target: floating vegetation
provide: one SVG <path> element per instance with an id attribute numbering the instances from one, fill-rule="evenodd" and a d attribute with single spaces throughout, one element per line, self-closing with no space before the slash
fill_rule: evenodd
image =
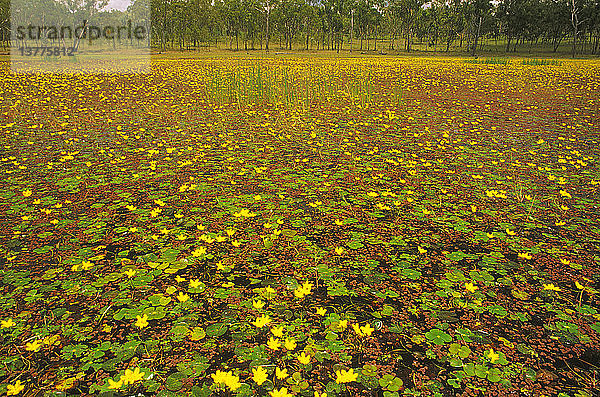
<path id="1" fill-rule="evenodd" d="M 487 68 L 458 60 L 426 58 L 157 60 L 152 74 L 77 76 L 17 75 L 1 68 L 0 161 L 0 314 L 0 393 L 29 395 L 66 393 L 70 395 L 319 396 L 475 394 L 592 395 L 598 388 L 600 258 L 598 114 L 600 84 L 598 62 L 564 62 L 555 68 L 530 68 L 515 62 Z"/>

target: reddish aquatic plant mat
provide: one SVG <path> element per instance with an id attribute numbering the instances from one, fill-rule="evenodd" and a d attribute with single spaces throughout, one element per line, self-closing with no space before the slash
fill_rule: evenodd
<path id="1" fill-rule="evenodd" d="M 47 76 L 2 74 L 0 224 L 0 306 L 2 311 L 0 390 L 35 395 L 58 390 L 73 394 L 246 395 L 508 395 L 593 394 L 597 386 L 600 351 L 599 268 L 598 68 L 595 62 L 546 66 L 466 64 L 459 60 L 359 59 L 282 60 L 260 59 L 160 61 L 151 75 Z"/>

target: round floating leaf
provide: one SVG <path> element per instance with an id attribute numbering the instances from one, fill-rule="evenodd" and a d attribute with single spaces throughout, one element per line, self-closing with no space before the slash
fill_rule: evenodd
<path id="1" fill-rule="evenodd" d="M 226 333 L 228 329 L 228 326 L 222 323 L 216 323 L 209 325 L 206 329 L 206 335 L 210 337 L 218 337 Z"/>
<path id="2" fill-rule="evenodd" d="M 401 274 L 405 277 L 414 280 L 416 280 L 420 278 L 422 274 L 421 272 L 413 269 L 408 268 L 406 269 L 402 269 Z"/>
<path id="3" fill-rule="evenodd" d="M 192 330 L 192 332 L 190 338 L 191 340 L 196 341 L 203 339 L 206 335 L 206 333 L 204 329 L 200 327 L 194 327 Z"/>
<path id="4" fill-rule="evenodd" d="M 185 338 L 190 331 L 188 327 L 183 325 L 179 325 L 172 328 L 170 332 L 171 333 L 170 337 L 174 340 L 181 340 Z"/>
<path id="5" fill-rule="evenodd" d="M 147 299 L 155 306 L 165 306 L 169 303 L 170 303 L 172 299 L 171 297 L 167 297 L 162 294 L 155 294 L 151 296 Z"/>
<path id="6" fill-rule="evenodd" d="M 435 344 L 441 345 L 445 343 L 452 341 L 452 337 L 448 334 L 443 331 L 436 328 L 425 333 L 425 337 L 430 341 Z"/>
<path id="7" fill-rule="evenodd" d="M 173 391 L 177 391 L 181 389 L 183 385 L 183 380 L 187 378 L 187 377 L 184 373 L 178 372 L 167 377 L 165 384 L 165 386 L 168 390 Z"/>

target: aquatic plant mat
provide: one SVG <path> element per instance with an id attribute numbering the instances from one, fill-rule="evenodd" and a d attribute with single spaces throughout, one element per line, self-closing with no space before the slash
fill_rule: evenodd
<path id="1" fill-rule="evenodd" d="M 293 58 L 158 59 L 149 75 L 14 75 L 5 64 L 0 71 L 0 242 L 0 393 L 35 395 L 285 396 L 532 395 L 590 396 L 598 390 L 600 350 L 600 276 L 599 61 L 525 64 L 521 61 L 469 63 L 461 59 L 403 58 L 306 59 Z"/>

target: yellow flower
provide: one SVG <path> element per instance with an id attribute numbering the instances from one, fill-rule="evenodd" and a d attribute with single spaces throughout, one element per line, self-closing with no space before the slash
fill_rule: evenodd
<path id="1" fill-rule="evenodd" d="M 230 371 L 226 373 L 225 385 L 226 384 L 228 388 L 232 391 L 234 391 L 241 387 L 241 383 L 238 376 L 234 376 L 231 371 Z"/>
<path id="2" fill-rule="evenodd" d="M 420 246 L 418 246 L 418 251 L 420 254 L 424 254 L 428 251 Z"/>
<path id="3" fill-rule="evenodd" d="M 117 382 L 110 378 L 108 378 L 108 388 L 111 389 L 117 389 L 121 388 L 123 384 L 123 380 L 120 380 Z"/>
<path id="4" fill-rule="evenodd" d="M 30 190 L 26 190 L 22 192 L 22 195 L 25 197 L 30 197 L 32 195 L 32 191 Z"/>
<path id="5" fill-rule="evenodd" d="M 297 346 L 297 344 L 294 339 L 288 338 L 286 338 L 284 344 L 284 345 L 287 350 L 294 351 Z"/>
<path id="6" fill-rule="evenodd" d="M 276 338 L 270 337 L 269 341 L 267 342 L 267 346 L 272 350 L 277 351 L 281 345 L 280 340 Z"/>
<path id="7" fill-rule="evenodd" d="M 205 247 L 201 246 L 200 247 L 193 251 L 192 253 L 193 257 L 199 257 L 205 254 L 206 254 L 207 250 Z"/>
<path id="8" fill-rule="evenodd" d="M 253 300 L 253 302 L 252 303 L 254 308 L 258 310 L 262 309 L 265 305 L 265 304 L 262 300 L 258 299 L 260 300 Z"/>
<path id="9" fill-rule="evenodd" d="M 343 331 L 344 330 L 346 329 L 348 324 L 348 320 L 340 320 L 338 323 L 338 328 Z"/>
<path id="10" fill-rule="evenodd" d="M 497 361 L 500 357 L 498 353 L 494 352 L 493 348 L 490 348 L 489 352 L 486 355 L 490 360 L 493 363 Z"/>
<path id="11" fill-rule="evenodd" d="M 560 192 L 559 192 L 561 197 L 572 198 L 571 194 L 570 194 L 564 190 L 560 190 Z"/>
<path id="12" fill-rule="evenodd" d="M 553 282 L 548 284 L 543 284 L 543 289 L 546 290 L 556 291 L 560 292 L 562 290 L 558 287 L 554 286 Z"/>
<path id="13" fill-rule="evenodd" d="M 527 253 L 519 253 L 518 256 L 520 258 L 530 260 L 528 259 L 532 259 L 532 255 L 531 255 Z"/>
<path id="14" fill-rule="evenodd" d="M 297 298 L 301 299 L 305 296 L 310 294 L 313 286 L 313 284 L 308 281 L 306 281 L 303 285 L 298 287 L 294 292 L 294 294 Z"/>
<path id="15" fill-rule="evenodd" d="M 268 315 L 262 315 L 259 317 L 253 322 L 251 323 L 254 325 L 258 328 L 262 328 L 263 327 L 272 321 Z"/>
<path id="16" fill-rule="evenodd" d="M 297 359 L 300 363 L 305 365 L 309 363 L 310 361 L 311 356 L 310 355 L 306 355 L 303 351 L 300 355 L 296 356 Z"/>
<path id="17" fill-rule="evenodd" d="M 288 389 L 284 387 L 279 390 L 275 389 L 274 390 L 269 392 L 270 397 L 293 397 L 293 395 L 288 393 L 287 390 Z"/>
<path id="18" fill-rule="evenodd" d="M 8 385 L 7 390 L 7 395 L 9 396 L 13 395 L 17 395 L 22 391 L 25 389 L 24 385 L 22 385 L 20 380 L 17 380 L 14 385 Z"/>
<path id="19" fill-rule="evenodd" d="M 123 273 L 129 277 L 127 278 L 131 278 L 137 273 L 136 270 L 132 269 L 129 269 Z"/>
<path id="20" fill-rule="evenodd" d="M 266 381 L 267 377 L 267 371 L 262 368 L 264 367 L 257 367 L 259 368 L 254 368 L 252 369 L 253 377 L 252 376 L 253 381 L 257 383 L 259 386 L 263 384 Z"/>
<path id="21" fill-rule="evenodd" d="M 247 209 L 244 208 L 238 212 L 234 213 L 234 217 L 239 218 L 239 217 L 243 217 L 247 218 L 256 216 L 256 214 L 251 212 Z"/>
<path id="22" fill-rule="evenodd" d="M 356 324 L 356 323 L 352 325 L 352 327 L 358 336 L 364 336 L 360 328 L 359 324 Z"/>
<path id="23" fill-rule="evenodd" d="M 306 281 L 302 286 L 302 287 L 305 291 L 306 295 L 310 294 L 313 286 L 313 284 L 308 281 Z"/>
<path id="24" fill-rule="evenodd" d="M 150 215 L 152 218 L 156 218 L 162 211 L 162 209 L 158 208 L 156 208 L 151 210 Z"/>
<path id="25" fill-rule="evenodd" d="M 193 279 L 195 280 L 190 280 L 189 284 L 189 288 L 197 288 L 201 285 L 201 281 L 198 279 Z"/>
<path id="26" fill-rule="evenodd" d="M 179 275 L 177 275 L 176 278 L 175 277 L 177 283 L 181 283 L 179 282 L 185 281 L 185 278 Z"/>
<path id="27" fill-rule="evenodd" d="M 0 320 L 1 328 L 8 328 L 13 326 L 17 324 L 10 318 L 7 320 Z"/>
<path id="28" fill-rule="evenodd" d="M 232 240 L 232 245 L 237 248 L 238 247 L 242 246 L 241 245 L 241 244 L 238 240 L 234 240 L 233 242 Z"/>
<path id="29" fill-rule="evenodd" d="M 370 324 L 369 325 L 368 323 L 363 326 L 360 327 L 360 329 L 364 335 L 369 336 L 371 335 L 374 330 L 374 328 L 372 328 Z"/>
<path id="30" fill-rule="evenodd" d="M 466 283 L 464 287 L 465 287 L 466 290 L 472 293 L 474 293 L 478 288 L 477 286 L 472 283 Z"/>
<path id="31" fill-rule="evenodd" d="M 178 300 L 183 303 L 184 302 L 185 302 L 189 299 L 189 295 L 184 293 L 180 291 L 177 297 Z"/>
<path id="32" fill-rule="evenodd" d="M 358 376 L 358 374 L 354 372 L 352 368 L 347 371 L 343 370 L 338 370 L 335 372 L 337 377 L 336 378 L 336 383 L 340 384 L 341 383 L 347 383 L 352 382 L 357 380 Z"/>
<path id="33" fill-rule="evenodd" d="M 472 212 L 477 212 L 477 206 L 473 205 L 471 205 L 471 208 Z"/>
<path id="34" fill-rule="evenodd" d="M 326 392 L 320 393 L 317 391 L 314 392 L 314 397 L 327 397 L 327 393 Z"/>
<path id="35" fill-rule="evenodd" d="M 81 264 L 82 271 L 83 270 L 88 270 L 93 267 L 93 264 L 89 261 L 83 261 Z"/>
<path id="36" fill-rule="evenodd" d="M 26 350 L 29 351 L 37 352 L 41 347 L 41 341 L 37 340 L 38 341 L 30 342 L 26 343 Z"/>
<path id="37" fill-rule="evenodd" d="M 227 378 L 227 373 L 224 371 L 217 370 L 215 374 L 211 374 L 211 378 L 212 377 L 214 382 L 217 383 L 222 383 L 224 384 Z"/>
<path id="38" fill-rule="evenodd" d="M 133 384 L 137 381 L 142 380 L 144 375 L 145 375 L 145 372 L 141 372 L 139 368 L 135 368 L 133 371 L 129 369 L 126 369 L 124 375 L 120 376 L 120 381 L 122 381 L 124 385 Z"/>
<path id="39" fill-rule="evenodd" d="M 280 369 L 278 366 L 276 369 L 276 377 L 281 380 L 286 378 L 287 377 L 288 377 L 287 369 Z"/>
<path id="40" fill-rule="evenodd" d="M 147 313 L 142 316 L 136 316 L 136 321 L 135 326 L 139 327 L 140 329 L 145 327 L 149 325 L 147 321 L 148 317 Z"/>
<path id="41" fill-rule="evenodd" d="M 336 225 L 341 226 L 344 224 L 344 221 L 342 221 L 338 219 L 336 219 L 335 222 Z"/>
<path id="42" fill-rule="evenodd" d="M 517 235 L 515 234 L 517 233 L 507 228 L 506 231 L 507 234 L 511 236 Z"/>
<path id="43" fill-rule="evenodd" d="M 272 332 L 274 336 L 278 337 L 282 337 L 283 335 L 283 326 L 278 326 L 280 327 L 273 327 L 271 328 L 271 332 Z"/>
<path id="44" fill-rule="evenodd" d="M 327 311 L 325 308 L 320 307 L 316 309 L 316 313 L 321 316 L 325 316 L 325 315 Z"/>
<path id="45" fill-rule="evenodd" d="M 334 250 L 337 255 L 341 255 L 344 251 L 344 248 L 340 247 L 336 247 L 335 250 Z"/>

